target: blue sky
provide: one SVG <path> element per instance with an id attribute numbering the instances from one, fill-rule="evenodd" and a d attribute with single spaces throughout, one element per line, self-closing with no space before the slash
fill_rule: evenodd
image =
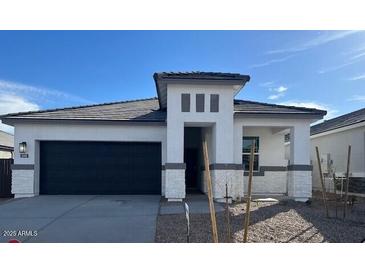
<path id="1" fill-rule="evenodd" d="M 156 93 L 152 76 L 155 71 L 206 71 L 237 72 L 251 75 L 251 80 L 236 98 L 272 103 L 324 108 L 329 112 L 327 119 L 361 108 L 365 106 L 365 32 L 353 31 L 0 31 L 0 113 L 4 113 L 125 100 L 154 97 Z M 0 125 L 0 129 L 11 130 L 4 125 Z"/>

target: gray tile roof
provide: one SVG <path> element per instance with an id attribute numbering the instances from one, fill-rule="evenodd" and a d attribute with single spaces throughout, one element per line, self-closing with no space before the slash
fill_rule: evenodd
<path id="1" fill-rule="evenodd" d="M 166 121 L 166 111 L 160 110 L 157 98 L 152 98 L 148 99 L 126 101 L 82 106 L 29 112 L 25 112 L 3 115 L 0 119 L 26 119 L 69 120 L 96 120 L 109 121 L 162 122 Z M 234 107 L 235 113 L 271 114 L 309 114 L 324 115 L 327 113 L 321 110 L 277 105 L 241 100 L 234 100 Z"/>
<path id="2" fill-rule="evenodd" d="M 197 81 L 201 83 L 206 82 L 223 83 L 230 84 L 234 85 L 240 89 L 250 80 L 250 76 L 237 73 L 210 72 L 192 71 L 194 72 L 162 72 L 154 73 L 153 77 L 155 82 L 157 92 L 160 106 L 163 110 L 167 108 L 167 84 L 172 82 L 177 83 L 182 82 L 189 83 Z"/>
<path id="3" fill-rule="evenodd" d="M 250 80 L 250 76 L 237 73 L 233 73 L 211 72 L 206 72 L 194 71 L 192 72 L 163 72 L 155 73 L 154 76 L 155 79 L 189 79 L 210 80 L 243 80 L 248 81 Z"/>
<path id="4" fill-rule="evenodd" d="M 116 121 L 122 121 L 126 120 L 129 121 L 158 122 L 165 121 L 166 113 L 167 112 L 159 110 L 159 106 L 157 98 L 146 99 L 138 100 L 117 102 L 82 106 L 38 111 L 10 114 L 2 116 L 2 119 L 44 119 L 67 120 L 93 120 Z"/>
<path id="5" fill-rule="evenodd" d="M 235 113 L 266 114 L 301 114 L 320 115 L 324 116 L 326 113 L 326 111 L 312 108 L 308 108 L 291 106 L 272 104 L 258 102 L 243 100 L 235 100 L 234 102 L 235 106 L 234 107 Z"/>
<path id="6" fill-rule="evenodd" d="M 322 123 L 315 125 L 311 127 L 311 135 L 313 135 L 340 128 L 363 122 L 365 121 L 365 108 L 359 110 L 340 116 L 330 120 L 325 121 Z"/>

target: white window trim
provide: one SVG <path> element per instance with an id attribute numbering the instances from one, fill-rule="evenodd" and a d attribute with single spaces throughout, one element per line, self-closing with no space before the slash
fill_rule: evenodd
<path id="1" fill-rule="evenodd" d="M 254 168 L 253 171 L 256 172 L 260 170 L 260 145 L 257 152 L 254 152 L 254 159 L 256 155 L 257 157 L 258 155 L 258 160 L 257 169 Z M 260 144 L 260 137 L 258 136 L 243 136 L 242 138 L 242 142 L 244 138 L 257 138 Z M 242 156 L 245 155 L 250 156 L 251 153 L 249 152 L 243 152 L 242 150 Z M 243 151 L 243 146 L 242 149 Z"/>

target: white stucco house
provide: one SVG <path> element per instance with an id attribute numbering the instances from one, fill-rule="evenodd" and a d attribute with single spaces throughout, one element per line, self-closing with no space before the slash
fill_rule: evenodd
<path id="1" fill-rule="evenodd" d="M 13 135 L 6 132 L 0 130 L 0 159 L 9 159 L 13 157 L 14 143 L 14 137 Z"/>
<path id="2" fill-rule="evenodd" d="M 320 157 L 322 164 L 322 169 L 324 173 L 328 173 L 331 167 L 337 177 L 345 177 L 347 166 L 347 159 L 348 147 L 350 144 L 352 148 L 350 162 L 350 179 L 349 192 L 365 194 L 365 108 L 359 110 L 346 114 L 324 122 L 311 127 L 311 158 L 313 165 L 313 189 L 317 191 L 321 189 L 318 167 L 315 150 L 315 147 L 318 146 L 320 153 Z M 334 188 L 328 179 L 327 187 L 330 191 Z"/>
<path id="3" fill-rule="evenodd" d="M 202 156 L 202 139 L 207 140 L 214 197 L 217 201 L 225 197 L 225 184 L 228 184 L 230 195 L 235 199 L 243 198 L 247 177 L 248 154 L 253 139 L 257 143 L 253 191 L 259 194 L 285 194 L 299 201 L 306 201 L 312 194 L 312 167 L 310 163 L 310 124 L 322 118 L 327 113 L 323 110 L 268 104 L 234 99 L 251 78 L 246 75 L 227 73 L 196 72 L 186 73 L 163 73 L 154 73 L 157 94 L 157 98 L 40 111 L 9 114 L 2 117 L 2 122 L 15 127 L 15 161 L 13 167 L 12 191 L 16 198 L 44 194 L 159 194 L 171 201 L 180 201 L 190 192 L 198 191 L 204 192 L 204 172 Z M 291 131 L 290 166 L 285 158 L 284 132 Z"/>

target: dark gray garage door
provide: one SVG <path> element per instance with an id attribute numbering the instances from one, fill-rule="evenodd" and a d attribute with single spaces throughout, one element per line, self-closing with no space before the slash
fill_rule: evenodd
<path id="1" fill-rule="evenodd" d="M 119 142 L 72 142 L 50 141 L 42 141 L 40 144 L 40 193 L 43 194 L 113 194 L 160 194 L 161 190 L 161 143 Z"/>

